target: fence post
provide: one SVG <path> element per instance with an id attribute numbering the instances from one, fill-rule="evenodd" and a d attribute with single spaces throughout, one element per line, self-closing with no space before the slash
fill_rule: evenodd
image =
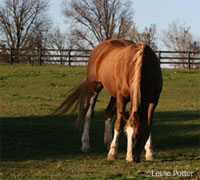
<path id="1" fill-rule="evenodd" d="M 13 52 L 13 48 L 10 48 L 10 63 L 12 66 L 14 61 Z"/>
<path id="2" fill-rule="evenodd" d="M 158 51 L 158 58 L 160 64 L 161 62 L 160 63 L 161 58 L 161 51 Z"/>
<path id="3" fill-rule="evenodd" d="M 190 50 L 188 53 L 188 69 L 191 69 L 191 63 Z"/>
<path id="4" fill-rule="evenodd" d="M 40 47 L 38 50 L 38 61 L 40 62 L 38 62 L 41 67 L 42 63 L 42 49 Z"/>
<path id="5" fill-rule="evenodd" d="M 71 66 L 71 51 L 73 50 L 69 49 L 68 56 L 68 65 Z"/>

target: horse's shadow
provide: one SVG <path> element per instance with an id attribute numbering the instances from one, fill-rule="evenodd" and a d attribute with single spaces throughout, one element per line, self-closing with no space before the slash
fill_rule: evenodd
<path id="1" fill-rule="evenodd" d="M 13 117 L 1 118 L 1 147 L 1 161 L 18 161 L 44 159 L 53 157 L 68 158 L 75 156 L 81 155 L 80 149 L 81 147 L 81 135 L 82 131 L 81 128 L 75 128 L 76 115 L 70 115 L 69 116 L 59 117 L 51 117 L 47 116 L 35 117 Z M 197 132 L 199 128 L 196 122 L 199 120 L 199 111 L 189 111 L 187 112 L 157 112 L 155 116 L 153 132 L 153 143 L 157 151 L 168 150 L 172 148 L 181 148 L 198 147 L 199 136 Z M 92 149 L 92 153 L 106 155 L 107 151 L 107 147 L 103 144 L 104 126 L 104 121 L 105 117 L 104 112 L 96 112 L 92 121 L 90 136 L 90 140 Z M 126 152 L 126 139 L 125 135 L 122 135 L 119 144 L 119 152 Z"/>

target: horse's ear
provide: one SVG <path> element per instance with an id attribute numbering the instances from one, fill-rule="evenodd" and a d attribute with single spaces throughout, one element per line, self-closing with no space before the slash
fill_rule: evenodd
<path id="1" fill-rule="evenodd" d="M 120 112 L 121 115 L 124 120 L 127 121 L 128 119 L 128 115 L 126 113 L 122 112 Z"/>

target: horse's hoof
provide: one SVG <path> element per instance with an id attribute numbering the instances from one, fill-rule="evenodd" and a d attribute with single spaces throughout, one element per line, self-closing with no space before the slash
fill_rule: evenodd
<path id="1" fill-rule="evenodd" d="M 152 155 L 150 156 L 146 156 L 146 160 L 148 161 L 152 161 L 156 158 Z"/>
<path id="2" fill-rule="evenodd" d="M 111 160 L 112 161 L 117 159 L 118 158 L 114 155 L 108 155 L 107 158 L 107 160 Z"/>
<path id="3" fill-rule="evenodd" d="M 126 161 L 129 162 L 133 162 L 133 159 L 127 159 L 126 157 Z"/>
<path id="4" fill-rule="evenodd" d="M 126 161 L 129 162 L 133 162 L 133 157 L 126 157 Z"/>

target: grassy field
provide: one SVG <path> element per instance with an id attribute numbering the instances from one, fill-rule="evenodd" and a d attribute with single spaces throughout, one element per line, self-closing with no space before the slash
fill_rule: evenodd
<path id="1" fill-rule="evenodd" d="M 163 179 L 196 179 L 200 178 L 199 162 L 200 158 L 200 110 L 200 72 L 196 70 L 171 70 L 163 69 L 164 88 L 155 114 L 153 132 L 153 142 L 157 160 L 150 162 L 145 161 L 143 152 L 140 164 L 131 163 L 125 162 L 126 148 L 126 136 L 122 133 L 120 139 L 118 160 L 114 161 L 106 161 L 107 149 L 103 143 L 105 108 L 109 100 L 109 95 L 104 91 L 102 91 L 96 105 L 96 109 L 92 123 L 90 135 L 91 139 L 92 152 L 86 154 L 80 153 L 80 139 L 82 129 L 75 129 L 75 123 L 76 115 L 69 115 L 62 117 L 53 117 L 49 115 L 56 109 L 66 96 L 66 92 L 73 87 L 78 84 L 85 75 L 86 67 L 73 67 L 54 65 L 37 66 L 25 65 L 11 65 L 0 64 L 0 114 L 1 118 L 0 125 L 0 148 L 1 152 L 0 173 L 0 179 L 32 179 L 36 180 L 45 179 L 63 180 L 74 179 L 119 179 L 160 179 L 163 174 Z"/>

